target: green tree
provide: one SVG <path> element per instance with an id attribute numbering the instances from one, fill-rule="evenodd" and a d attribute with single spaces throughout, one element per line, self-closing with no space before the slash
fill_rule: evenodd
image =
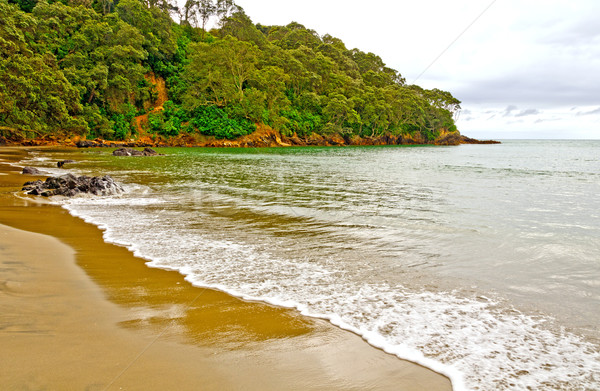
<path id="1" fill-rule="evenodd" d="M 87 129 L 87 123 L 77 116 L 82 110 L 78 90 L 72 86 L 58 67 L 56 57 L 52 54 L 37 54 L 27 39 L 36 32 L 37 24 L 35 18 L 22 12 L 16 5 L 10 5 L 4 0 L 0 0 L 0 12 L 3 16 L 0 31 L 0 88 L 0 124 L 3 133 L 14 136 L 25 136 L 27 132 L 40 135 L 52 132 L 83 134 Z"/>
<path id="2" fill-rule="evenodd" d="M 255 74 L 259 51 L 255 46 L 247 42 L 240 41 L 235 38 L 228 36 L 211 44 L 205 43 L 190 44 L 189 64 L 184 68 L 183 77 L 186 83 L 186 90 L 183 96 L 184 105 L 191 111 L 200 106 L 211 105 L 222 107 L 232 104 L 238 104 L 244 99 L 244 88 L 249 79 Z"/>
<path id="3" fill-rule="evenodd" d="M 202 36 L 202 40 L 204 40 L 206 29 L 206 25 L 210 18 L 216 15 L 217 9 L 216 5 L 214 4 L 212 0 L 199 0 L 197 3 L 197 11 L 199 18 L 201 22 Z"/>
<path id="4" fill-rule="evenodd" d="M 121 20 L 136 28 L 144 37 L 143 48 L 147 51 L 149 55 L 155 57 L 160 60 L 170 60 L 175 52 L 176 48 L 176 39 L 173 33 L 172 25 L 174 24 L 169 13 L 169 7 L 148 7 L 139 0 L 120 0 L 116 7 L 116 11 Z"/>
<path id="5" fill-rule="evenodd" d="M 329 97 L 326 105 L 323 109 L 323 114 L 329 125 L 330 131 L 337 131 L 341 130 L 344 124 L 352 125 L 360 121 L 360 118 L 354 108 L 353 102 L 340 94 L 334 94 Z"/>
<path id="6" fill-rule="evenodd" d="M 61 134 L 75 133 L 82 134 L 87 131 L 87 123 L 76 116 L 82 110 L 77 89 L 72 86 L 57 67 L 55 58 L 51 55 L 29 55 L 16 54 L 5 58 L 0 58 L 0 124 L 5 127 L 13 128 L 12 132 L 22 136 L 30 132 L 39 135 L 55 132 Z"/>

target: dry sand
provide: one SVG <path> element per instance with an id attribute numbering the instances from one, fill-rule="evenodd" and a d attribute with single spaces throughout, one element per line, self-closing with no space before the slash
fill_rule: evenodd
<path id="1" fill-rule="evenodd" d="M 21 159 L 24 149 L 0 148 L 0 347 L 0 389 L 170 390 L 451 390 L 448 378 L 427 369 L 387 354 L 369 345 L 359 337 L 321 320 L 304 317 L 292 310 L 239 300 L 221 292 L 191 286 L 178 273 L 150 268 L 124 248 L 105 243 L 98 228 L 71 216 L 62 208 L 15 196 L 23 182 L 34 178 L 21 175 L 18 168 L 9 166 L 6 162 Z"/>

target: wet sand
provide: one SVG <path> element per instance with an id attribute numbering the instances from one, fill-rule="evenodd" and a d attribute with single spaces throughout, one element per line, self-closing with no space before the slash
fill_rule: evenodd
<path id="1" fill-rule="evenodd" d="M 194 287 L 175 272 L 149 268 L 125 248 L 105 243 L 98 228 L 70 215 L 65 209 L 14 195 L 25 181 L 37 178 L 19 174 L 19 168 L 9 166 L 5 162 L 21 160 L 24 149 L 0 148 L 0 347 L 0 389 L 87 389 L 92 390 L 125 389 L 276 390 L 451 390 L 448 378 L 420 366 L 397 358 L 369 345 L 358 336 L 340 329 L 325 321 L 305 317 L 292 310 L 240 300 L 218 291 Z"/>

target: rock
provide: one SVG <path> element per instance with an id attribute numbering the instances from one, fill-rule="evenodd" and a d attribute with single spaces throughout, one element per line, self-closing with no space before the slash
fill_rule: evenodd
<path id="1" fill-rule="evenodd" d="M 155 156 L 159 154 L 154 150 L 148 147 L 147 147 L 143 149 L 144 156 Z"/>
<path id="2" fill-rule="evenodd" d="M 457 132 L 452 132 L 454 133 L 449 133 L 440 138 L 437 139 L 433 142 L 437 145 L 441 145 L 452 146 L 460 145 L 462 141 L 462 136 Z"/>
<path id="3" fill-rule="evenodd" d="M 340 135 L 336 133 L 327 138 L 327 142 L 332 145 L 336 145 L 340 146 L 345 144 L 345 142 L 344 138 Z"/>
<path id="4" fill-rule="evenodd" d="M 123 189 L 108 175 L 101 177 L 91 177 L 83 176 L 77 177 L 71 173 L 57 177 L 48 177 L 45 182 L 40 180 L 27 182 L 23 185 L 22 190 L 31 195 L 40 195 L 46 197 L 57 195 L 72 197 L 78 194 L 85 193 L 97 195 L 112 195 L 122 193 Z"/>
<path id="5" fill-rule="evenodd" d="M 76 142 L 76 146 L 79 148 L 90 148 L 95 146 L 96 144 L 95 142 L 88 140 L 80 140 Z"/>
<path id="6" fill-rule="evenodd" d="M 22 171 L 22 174 L 27 175 L 44 175 L 41 171 L 36 168 L 32 167 L 24 167 Z"/>
<path id="7" fill-rule="evenodd" d="M 158 153 L 150 148 L 146 147 L 143 151 L 141 151 L 126 147 L 122 148 L 120 148 L 116 150 L 111 153 L 115 156 L 154 156 L 158 155 Z"/>
<path id="8" fill-rule="evenodd" d="M 316 146 L 325 145 L 325 141 L 324 137 L 316 133 L 311 133 L 309 137 L 306 140 L 306 144 L 309 145 Z"/>
<path id="9" fill-rule="evenodd" d="M 500 141 L 492 140 L 479 140 L 470 138 L 465 136 L 460 136 L 462 137 L 461 142 L 463 144 L 501 144 L 501 142 Z"/>
<path id="10" fill-rule="evenodd" d="M 71 163 L 75 163 L 75 161 L 73 160 L 66 159 L 68 160 L 65 160 L 57 162 L 57 167 L 59 168 L 61 168 L 65 165 L 63 164 Z"/>
<path id="11" fill-rule="evenodd" d="M 125 148 L 120 148 L 116 150 L 111 153 L 115 156 L 140 156 L 144 154 L 140 151 L 135 150 L 131 148 L 127 148 L 123 147 Z"/>

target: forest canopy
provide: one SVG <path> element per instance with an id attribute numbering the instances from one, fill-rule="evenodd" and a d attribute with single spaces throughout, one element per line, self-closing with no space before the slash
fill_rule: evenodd
<path id="1" fill-rule="evenodd" d="M 167 137 L 184 133 L 199 134 L 231 139 L 251 133 L 260 125 L 267 125 L 287 136 L 307 137 L 311 134 L 373 137 L 387 134 L 402 135 L 419 133 L 425 140 L 433 140 L 442 130 L 455 131 L 454 117 L 460 109 L 460 102 L 448 92 L 407 84 L 399 72 L 386 66 L 379 56 L 356 49 L 348 49 L 340 39 L 319 33 L 295 22 L 285 26 L 267 26 L 256 24 L 232 0 L 188 0 L 182 8 L 167 0 L 65 0 L 61 1 L 0 0 L 0 116 L 0 137 L 34 137 L 48 134 L 119 140 L 135 137 L 142 131 Z M 166 96 L 159 111 L 152 105 L 160 96 L 155 82 L 157 78 L 163 80 Z M 140 126 L 139 116 L 147 116 L 146 126 Z"/>

